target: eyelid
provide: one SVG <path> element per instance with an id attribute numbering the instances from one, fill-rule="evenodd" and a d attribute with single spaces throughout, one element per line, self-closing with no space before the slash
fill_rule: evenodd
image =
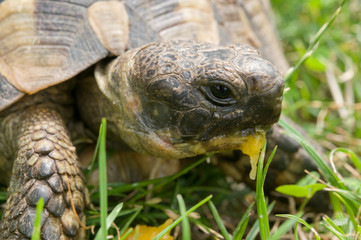
<path id="1" fill-rule="evenodd" d="M 220 80 L 216 79 L 208 80 L 202 82 L 200 89 L 201 91 L 205 96 L 206 98 L 215 104 L 223 106 L 229 106 L 235 104 L 240 97 L 239 94 L 232 85 L 225 81 Z M 212 93 L 210 87 L 213 85 L 222 85 L 226 87 L 230 90 L 232 94 L 231 98 L 224 99 L 220 99 L 214 96 Z"/>

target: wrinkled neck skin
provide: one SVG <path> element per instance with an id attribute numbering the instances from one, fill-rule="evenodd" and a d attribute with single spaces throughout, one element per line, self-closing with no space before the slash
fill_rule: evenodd
<path id="1" fill-rule="evenodd" d="M 140 97 L 137 93 L 133 91 L 133 87 L 128 80 L 129 70 L 134 64 L 132 55 L 137 52 L 128 52 L 129 57 L 127 63 L 122 62 L 121 68 L 114 72 L 113 70 L 119 63 L 115 60 L 109 63 L 101 63 L 97 65 L 95 73 L 96 81 L 91 77 L 81 80 L 81 84 L 77 93 L 78 103 L 78 109 L 87 125 L 95 131 L 98 131 L 100 122 L 102 117 L 107 118 L 107 138 L 112 142 L 124 143 L 136 151 L 145 154 L 165 158 L 182 158 L 196 155 L 191 153 L 193 149 L 188 150 L 182 146 L 173 145 L 170 141 L 166 140 L 172 137 L 169 132 L 159 132 L 145 124 L 142 114 L 144 109 L 142 107 Z M 91 104 L 89 107 L 85 108 L 80 105 L 85 102 Z M 113 82 L 107 80 L 116 78 Z"/>

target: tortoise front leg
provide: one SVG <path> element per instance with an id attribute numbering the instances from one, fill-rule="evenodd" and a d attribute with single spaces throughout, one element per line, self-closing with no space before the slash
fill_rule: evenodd
<path id="1" fill-rule="evenodd" d="M 72 144 L 63 121 L 57 112 L 46 107 L 32 107 L 22 114 L 19 129 L 17 143 L 18 148 L 8 191 L 9 197 L 7 201 L 0 226 L 0 239 L 30 239 L 32 234 L 37 202 L 40 198 L 44 198 L 44 208 L 41 223 L 41 233 L 42 239 L 85 239 L 84 230 L 81 226 L 85 220 L 84 208 L 88 203 L 88 195 L 81 172 L 78 166 L 75 148 Z"/>

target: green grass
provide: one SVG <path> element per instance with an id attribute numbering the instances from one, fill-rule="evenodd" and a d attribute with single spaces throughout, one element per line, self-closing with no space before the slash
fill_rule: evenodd
<path id="1" fill-rule="evenodd" d="M 129 184 L 122 183 L 110 184 L 106 183 L 105 121 L 103 120 L 94 160 L 89 170 L 90 172 L 98 166 L 101 174 L 99 187 L 92 188 L 91 198 L 95 208 L 88 212 L 87 225 L 95 227 L 95 234 L 88 233 L 87 239 L 123 239 L 132 232 L 136 224 L 159 225 L 172 216 L 174 223 L 162 232 L 157 239 L 167 231 L 180 232 L 178 239 L 257 239 L 299 239 L 299 233 L 315 238 L 352 239 L 359 239 L 361 232 L 360 216 L 361 196 L 361 162 L 360 158 L 361 120 L 361 50 L 361 21 L 359 0 L 342 1 L 334 0 L 313 0 L 293 1 L 273 0 L 277 24 L 286 54 L 291 65 L 297 66 L 287 77 L 284 109 L 283 113 L 301 125 L 313 139 L 325 147 L 328 163 L 312 148 L 313 144 L 285 122 L 279 122 L 310 154 L 320 170 L 319 175 L 313 173 L 295 185 L 282 186 L 279 190 L 289 195 L 303 197 L 303 202 L 292 213 L 278 214 L 274 212 L 279 202 L 269 202 L 268 196 L 264 196 L 263 187 L 268 166 L 258 167 L 257 193 L 242 184 L 237 184 L 227 178 L 221 170 L 206 162 L 207 157 L 201 159 L 172 176 Z M 328 191 L 330 198 L 331 213 L 325 214 L 318 220 L 313 212 L 308 212 L 307 207 L 310 200 L 317 191 Z M 335 88 L 340 90 L 344 103 L 340 106 L 335 106 L 334 88 L 328 87 L 332 78 L 339 80 Z M 40 239 L 35 226 L 33 239 Z M 319 31 L 325 23 L 328 28 L 326 32 Z M 343 10 L 337 10 L 344 3 Z M 37 217 L 42 213 L 39 207 Z"/>
<path id="2" fill-rule="evenodd" d="M 99 148 L 98 152 L 99 172 L 99 181 L 100 203 L 100 227 L 101 227 L 97 235 L 97 236 L 96 240 L 106 239 L 107 237 L 107 230 L 111 226 L 107 227 L 107 217 L 108 205 L 107 182 L 107 175 L 106 156 L 106 119 L 102 119 L 102 121 L 99 133 L 99 141 L 98 139 L 99 144 Z"/>
<path id="3" fill-rule="evenodd" d="M 264 189 L 264 183 L 266 179 L 266 175 L 269 167 L 274 155 L 277 148 L 274 149 L 271 155 L 269 160 L 265 164 L 264 160 L 264 156 L 267 142 L 264 146 L 265 147 L 263 147 L 260 159 L 257 167 L 256 190 L 256 201 L 258 221 L 259 221 L 260 237 L 263 239 L 269 239 L 270 237 L 270 226 L 268 217 L 267 204 L 265 200 Z M 264 165 L 264 170 L 263 168 Z"/>
<path id="4" fill-rule="evenodd" d="M 111 186 L 108 194 L 116 196 L 125 195 L 130 192 L 137 193 L 124 204 L 124 208 L 115 222 L 119 226 L 139 224 L 159 225 L 172 215 L 179 216 L 169 229 L 174 228 L 176 223 L 183 222 L 178 227 L 181 233 L 178 239 L 198 238 L 193 236 L 195 229 L 206 232 L 201 236 L 218 239 L 254 239 L 258 236 L 262 239 L 298 239 L 298 233 L 313 234 L 313 238 L 334 237 L 341 239 L 356 239 L 360 232 L 360 178 L 347 172 L 344 176 L 338 170 L 340 165 L 333 167 L 326 163 L 312 147 L 311 143 L 285 122 L 280 123 L 292 137 L 298 140 L 310 154 L 320 169 L 322 178 L 321 183 L 316 183 L 320 175 L 309 176 L 297 185 L 285 186 L 279 190 L 285 193 L 304 197 L 303 202 L 293 214 L 275 214 L 271 211 L 277 203 L 268 204 L 268 199 L 264 195 L 262 189 L 267 169 L 258 168 L 257 189 L 256 194 L 247 188 L 237 192 L 232 189 L 233 183 L 227 180 L 221 171 L 205 163 L 205 159 L 188 167 L 179 174 L 161 179 L 150 180 L 130 185 Z M 356 166 L 354 174 L 360 174 L 359 147 L 356 140 L 361 137 L 359 105 L 361 99 L 359 82 L 350 79 L 354 95 L 351 104 L 335 108 L 333 96 L 327 82 L 326 70 L 334 72 L 338 78 L 351 67 L 346 64 L 351 59 L 355 67 L 359 65 L 361 54 L 357 55 L 354 50 L 359 50 L 358 44 L 360 39 L 355 30 L 360 28 L 353 9 L 348 1 L 293 1 L 289 3 L 279 0 L 272 1 L 283 12 L 276 15 L 287 56 L 291 64 L 297 66 L 287 77 L 284 113 L 296 121 L 307 130 L 309 134 L 331 152 L 332 161 L 340 157 L 335 152 L 345 153 L 350 164 Z M 315 225 L 316 219 L 305 219 L 308 203 L 315 193 L 326 189 L 330 194 L 332 214 L 323 216 Z M 150 192 L 153 197 L 157 197 L 161 200 L 153 204 L 146 201 L 146 197 Z M 199 217 L 185 215 L 194 209 L 187 206 L 197 206 Z M 338 115 L 341 107 L 349 109 L 348 117 Z M 337 86 L 345 92 L 343 96 L 346 100 L 347 83 L 341 83 Z M 360 79 L 360 71 L 353 66 L 353 77 Z M 342 133 L 346 133 L 342 142 L 338 141 L 336 137 Z M 134 209 L 138 209 L 135 217 L 127 217 Z M 274 228 L 275 218 L 282 222 Z M 348 41 L 355 49 L 349 47 L 343 43 Z M 347 148 L 336 148 L 332 146 L 347 146 Z M 115 237 L 112 227 L 109 234 Z M 345 37 L 340 38 L 339 34 Z M 268 214 L 272 214 L 269 219 Z"/>
<path id="5" fill-rule="evenodd" d="M 36 215 L 34 221 L 34 227 L 32 236 L 31 240 L 40 240 L 40 236 L 41 230 L 40 232 L 41 226 L 41 218 L 42 212 L 44 205 L 44 199 L 42 198 L 41 197 L 37 204 L 36 209 Z"/>
<path id="6" fill-rule="evenodd" d="M 305 128 L 312 138 L 316 139 L 328 152 L 337 147 L 344 147 L 352 150 L 359 155 L 361 154 L 361 110 L 360 106 L 361 98 L 361 67 L 361 47 L 360 2 L 356 0 L 347 1 L 332 24 L 319 40 L 317 32 L 328 22 L 345 1 L 333 0 L 318 0 L 288 1 L 287 5 L 283 0 L 272 0 L 276 14 L 275 14 L 280 35 L 287 58 L 292 66 L 295 66 L 308 50 L 313 49 L 313 55 L 309 57 L 289 79 L 286 84 L 287 91 L 284 96 L 284 106 L 283 113 Z M 318 39 L 318 44 L 313 44 L 314 39 Z M 333 96 L 339 94 L 337 99 Z"/>
<path id="7" fill-rule="evenodd" d="M 294 229 L 294 239 L 298 239 L 298 231 L 306 233 L 312 232 L 316 239 L 326 236 L 334 236 L 340 239 L 356 239 L 361 230 L 359 214 L 361 203 L 360 187 L 353 189 L 346 185 L 342 176 L 334 173 L 329 165 L 325 164 L 305 138 L 285 122 L 281 121 L 281 125 L 303 146 L 314 159 L 324 177 L 322 184 L 316 183 L 308 176 L 300 181 L 298 185 L 291 185 L 284 188 L 282 192 L 305 198 L 304 203 L 298 209 L 296 214 L 277 214 L 277 218 L 289 218 L 271 231 L 272 223 L 267 216 L 272 212 L 275 203 L 268 204 L 263 192 L 263 185 L 266 178 L 268 168 L 276 151 L 276 147 L 263 168 L 263 157 L 260 158 L 260 163 L 257 170 L 257 183 L 255 200 L 257 207 L 257 219 L 247 226 L 252 213 L 253 203 L 245 212 L 241 211 L 235 226 L 233 234 L 230 233 L 230 229 L 226 227 L 218 206 L 211 201 L 212 195 L 208 195 L 187 210 L 187 203 L 184 199 L 185 195 L 189 201 L 189 192 L 181 187 L 174 188 L 174 183 L 169 179 L 181 181 L 188 171 L 197 170 L 198 164 L 205 164 L 206 157 L 186 168 L 176 175 L 150 181 L 133 184 L 133 189 L 126 187 L 125 191 L 132 192 L 136 189 L 140 192 L 128 200 L 131 204 L 124 203 L 125 209 L 121 210 L 123 203 L 117 205 L 106 225 L 108 230 L 113 220 L 117 226 L 129 226 L 139 222 L 151 225 L 163 222 L 167 217 L 166 211 L 179 214 L 172 224 L 161 232 L 155 239 L 157 240 L 173 229 L 181 222 L 182 239 L 192 239 L 191 222 L 208 230 L 209 236 L 223 236 L 225 240 L 240 239 L 246 235 L 245 239 L 254 239 L 258 236 L 262 239 L 279 239 Z M 315 229 L 313 221 L 307 222 L 303 219 L 306 204 L 313 195 L 327 186 L 331 196 L 331 204 L 336 214 L 329 216 L 325 215 L 319 223 L 324 229 Z M 160 202 L 153 204 L 146 203 L 143 198 L 145 198 L 144 192 L 148 192 L 150 184 L 155 191 L 152 195 L 162 198 Z M 339 151 L 349 153 L 355 166 L 361 166 L 361 161 L 354 153 L 344 149 L 335 149 Z M 204 207 L 200 214 L 205 214 L 199 219 L 188 216 L 200 207 Z M 175 196 L 179 207 L 168 204 L 173 202 L 165 199 Z M 130 218 L 125 218 L 125 224 L 122 218 L 133 212 L 137 212 Z M 107 239 L 118 239 L 111 231 Z M 107 217 L 108 209 L 99 215 Z M 118 237 L 128 229 L 123 227 Z M 174 189 L 175 193 L 169 195 L 169 189 Z M 139 186 L 144 187 L 143 191 L 139 191 Z M 142 206 L 135 209 L 133 204 Z M 186 191 L 181 196 L 182 189 Z M 210 220 L 215 220 L 212 226 Z M 224 192 L 229 196 L 231 192 Z M 92 224 L 99 224 L 99 222 L 92 222 Z M 222 201 L 228 201 L 223 197 Z M 100 137 L 101 142 L 105 139 Z M 99 147 L 104 144 L 100 142 Z M 98 153 L 101 155 L 101 148 Z M 358 179 L 359 187 L 361 183 Z M 205 192 L 209 194 L 209 189 Z M 208 202 L 208 207 L 204 204 Z"/>
<path id="8" fill-rule="evenodd" d="M 181 215 L 185 216 L 182 221 L 182 240 L 192 239 L 191 238 L 191 234 L 190 223 L 188 218 L 186 214 L 186 206 L 183 198 L 181 195 L 177 195 L 177 197 L 180 213 Z"/>

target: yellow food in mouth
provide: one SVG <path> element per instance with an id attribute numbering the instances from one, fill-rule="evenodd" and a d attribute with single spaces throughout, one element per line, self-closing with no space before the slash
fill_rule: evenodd
<path id="1" fill-rule="evenodd" d="M 250 177 L 253 181 L 255 179 L 257 170 L 257 165 L 260 155 L 260 153 L 264 145 L 266 140 L 265 137 L 266 132 L 262 130 L 258 130 L 254 135 L 250 135 L 241 145 L 239 148 L 242 152 L 250 157 L 251 169 L 250 173 Z"/>

